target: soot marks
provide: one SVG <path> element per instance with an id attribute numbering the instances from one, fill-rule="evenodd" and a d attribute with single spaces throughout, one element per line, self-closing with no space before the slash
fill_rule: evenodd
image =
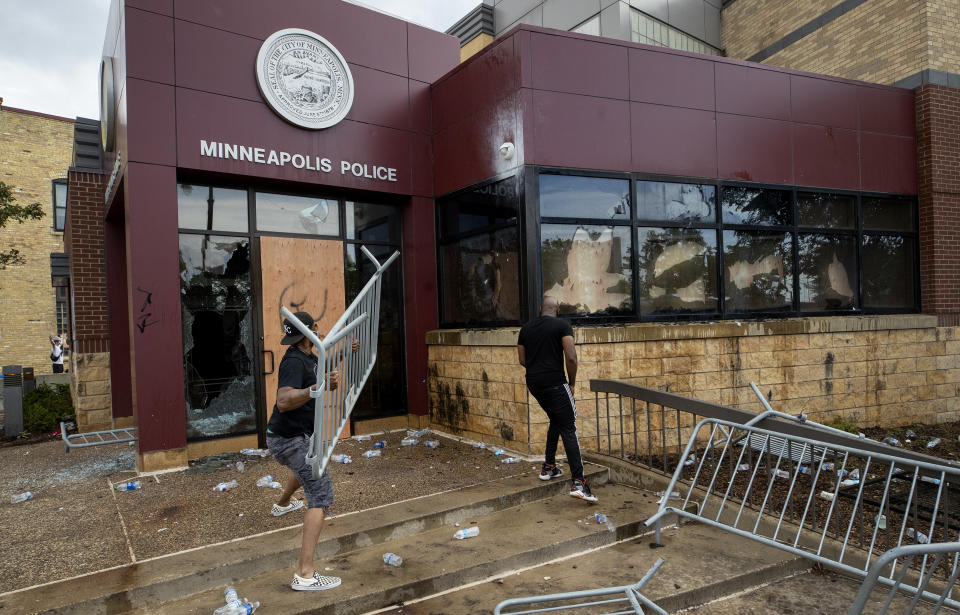
<path id="1" fill-rule="evenodd" d="M 511 441 L 514 439 L 514 432 L 513 428 L 504 422 L 501 421 L 496 427 L 504 440 Z"/>
<path id="2" fill-rule="evenodd" d="M 431 397 L 431 419 L 457 432 L 463 431 L 469 412 L 469 403 L 465 395 L 461 384 L 457 383 L 452 393 L 449 383 L 439 382 L 436 398 Z"/>
<path id="3" fill-rule="evenodd" d="M 483 370 L 482 375 L 482 389 L 484 398 L 489 398 L 489 378 L 485 370 Z"/>
<path id="4" fill-rule="evenodd" d="M 834 371 L 835 358 L 833 352 L 828 352 L 825 359 L 824 363 L 825 369 L 825 378 L 830 379 L 834 377 L 833 371 Z"/>

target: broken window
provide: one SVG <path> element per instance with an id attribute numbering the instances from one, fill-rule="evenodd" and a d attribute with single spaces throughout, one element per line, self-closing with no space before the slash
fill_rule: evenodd
<path id="1" fill-rule="evenodd" d="M 630 227 L 621 226 L 542 224 L 541 229 L 541 253 L 543 294 L 558 298 L 561 314 L 592 315 L 615 315 L 632 312 L 633 307 Z"/>
<path id="2" fill-rule="evenodd" d="M 723 234 L 724 273 L 726 312 L 740 313 L 744 312 L 790 310 L 793 302 L 792 248 L 790 234 L 781 232 L 740 231 L 725 230 Z"/>
<path id="3" fill-rule="evenodd" d="M 519 261 L 520 249 L 517 178 L 509 178 L 472 188 L 441 200 L 437 205 L 440 283 L 441 319 L 444 325 L 514 323 L 520 322 L 521 288 Z"/>
<path id="4" fill-rule="evenodd" d="M 857 287 L 856 264 L 856 241 L 855 236 L 803 233 L 799 233 L 798 245 L 799 302 L 801 311 L 847 310 L 856 308 Z"/>
<path id="5" fill-rule="evenodd" d="M 187 439 L 200 439 L 218 436 L 255 433 L 257 428 L 253 368 L 252 313 L 249 242 L 248 238 L 192 234 L 181 234 L 179 242 L 180 277 L 187 427 Z"/>
<path id="6" fill-rule="evenodd" d="M 339 200 L 316 197 L 306 197 L 272 193 L 257 192 L 256 197 L 256 226 L 259 231 L 265 231 L 301 234 L 335 236 L 339 236 Z"/>
<path id="7" fill-rule="evenodd" d="M 715 229 L 653 228 L 638 228 L 638 298 L 642 314 L 661 314 L 691 312 L 715 312 L 719 311 L 717 285 L 717 235 Z"/>
<path id="8" fill-rule="evenodd" d="M 246 190 L 229 189 L 187 184 L 178 184 L 178 224 L 180 228 L 226 232 L 248 232 L 248 203 Z"/>
<path id="9" fill-rule="evenodd" d="M 882 309 L 911 308 L 916 305 L 916 265 L 915 261 L 916 247 L 915 238 L 893 235 L 867 235 L 863 237 L 862 252 L 863 304 L 865 308 Z"/>
<path id="10" fill-rule="evenodd" d="M 540 174 L 540 206 L 541 218 L 564 218 L 608 220 L 630 220 L 630 186 L 628 180 L 568 175 Z"/>
<path id="11" fill-rule="evenodd" d="M 715 186 L 709 185 L 686 184 L 662 182 L 640 181 L 637 185 L 638 220 L 689 223 L 715 223 Z"/>
<path id="12" fill-rule="evenodd" d="M 787 190 L 777 190 L 748 187 L 726 186 L 722 188 L 722 211 L 724 224 L 751 225 L 789 225 L 793 223 L 793 210 L 792 193 Z"/>

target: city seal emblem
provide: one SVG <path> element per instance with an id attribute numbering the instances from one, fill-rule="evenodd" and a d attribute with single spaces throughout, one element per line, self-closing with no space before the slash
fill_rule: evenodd
<path id="1" fill-rule="evenodd" d="M 348 113 L 352 105 L 354 93 L 354 83 L 348 64 L 336 48 L 321 36 L 307 30 L 291 28 L 277 31 L 265 40 L 257 56 L 256 75 L 261 95 L 276 113 L 292 124 L 311 129 L 328 128 L 340 122 Z"/>

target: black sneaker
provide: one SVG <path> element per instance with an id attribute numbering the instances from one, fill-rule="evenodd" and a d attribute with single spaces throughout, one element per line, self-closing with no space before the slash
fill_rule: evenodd
<path id="1" fill-rule="evenodd" d="M 572 487 L 569 495 L 573 497 L 579 498 L 592 503 L 598 501 L 598 498 L 593 494 L 584 480 L 580 479 L 574 479 Z"/>
<path id="2" fill-rule="evenodd" d="M 541 471 L 539 475 L 540 480 L 547 481 L 553 478 L 557 478 L 563 475 L 562 470 L 554 464 L 549 464 L 543 463 Z"/>

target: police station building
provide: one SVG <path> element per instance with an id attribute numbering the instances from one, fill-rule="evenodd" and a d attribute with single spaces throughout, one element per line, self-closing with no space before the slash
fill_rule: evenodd
<path id="1" fill-rule="evenodd" d="M 554 294 L 575 326 L 581 365 L 576 394 L 585 448 L 596 429 L 589 378 L 614 378 L 728 405 L 748 406 L 750 380 L 771 391 L 784 410 L 850 419 L 861 425 L 957 420 L 959 376 L 954 316 L 938 293 L 951 292 L 927 256 L 950 246 L 951 238 L 925 231 L 936 217 L 936 190 L 925 196 L 919 90 L 875 84 L 722 57 L 715 3 L 697 0 L 705 31 L 691 34 L 628 3 L 597 0 L 582 22 L 558 25 L 548 19 L 552 3 L 509 0 L 479 7 L 446 35 L 346 1 L 114 0 L 104 41 L 100 143 L 78 134 L 69 182 L 66 241 L 71 257 L 75 401 L 82 431 L 136 425 L 140 470 L 183 466 L 189 458 L 261 444 L 276 391 L 276 368 L 282 354 L 279 306 L 308 311 L 327 329 L 371 274 L 360 245 L 382 258 L 401 251 L 384 284 L 378 363 L 352 419 L 354 431 L 422 425 L 527 452 L 542 450 L 547 418 L 527 395 L 515 350 L 517 326 L 538 313 L 541 295 Z M 478 49 L 462 64 L 461 45 Z M 626 37 L 606 34 L 624 22 Z"/>

